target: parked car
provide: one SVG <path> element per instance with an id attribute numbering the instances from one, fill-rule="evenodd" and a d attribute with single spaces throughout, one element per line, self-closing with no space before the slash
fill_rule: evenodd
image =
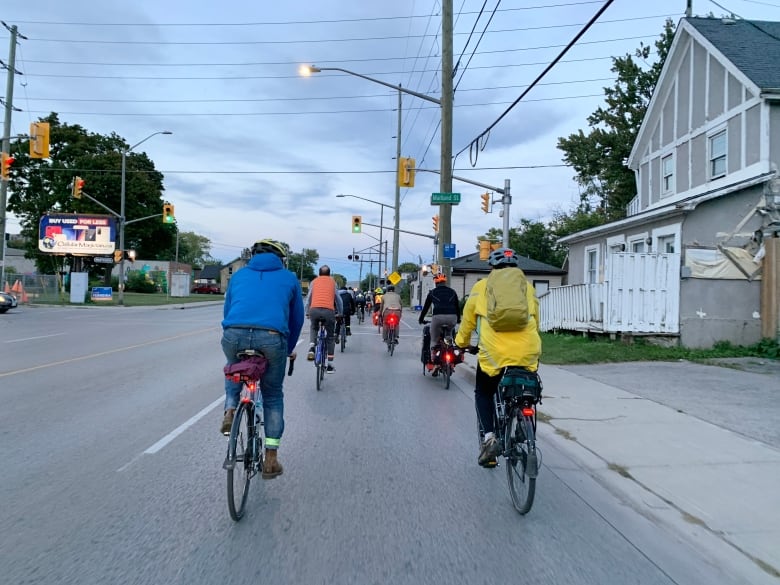
<path id="1" fill-rule="evenodd" d="M 11 308 L 17 307 L 17 300 L 15 296 L 10 293 L 0 292 L 0 313 L 5 313 Z"/>
<path id="2" fill-rule="evenodd" d="M 198 294 L 221 294 L 220 286 L 216 283 L 196 283 L 193 288 L 191 292 Z"/>

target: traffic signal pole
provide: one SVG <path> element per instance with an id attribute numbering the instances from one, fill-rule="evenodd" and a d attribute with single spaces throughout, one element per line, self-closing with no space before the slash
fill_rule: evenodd
<path id="1" fill-rule="evenodd" d="M 442 0 L 442 69 L 441 73 L 442 89 L 440 102 L 441 110 L 441 124 L 440 193 L 452 193 L 452 139 L 453 117 L 453 0 Z M 451 242 L 452 233 L 451 226 L 452 204 L 441 204 L 439 210 L 440 230 L 437 252 L 438 257 L 443 264 L 445 277 L 451 282 L 452 265 L 450 258 L 444 258 L 443 247 Z"/>
<path id="2" fill-rule="evenodd" d="M 7 68 L 7 81 L 5 103 L 4 124 L 2 138 L 2 152 L 10 153 L 10 145 L 11 123 L 13 104 L 13 98 L 16 50 L 18 31 L 16 25 L 10 27 L 10 37 L 9 60 Z M 5 252 L 6 216 L 7 194 L 8 182 L 4 180 L 0 180 L 0 240 L 3 244 L 0 248 L 0 266 L 2 266 L 2 273 L 3 279 L 5 274 Z"/>

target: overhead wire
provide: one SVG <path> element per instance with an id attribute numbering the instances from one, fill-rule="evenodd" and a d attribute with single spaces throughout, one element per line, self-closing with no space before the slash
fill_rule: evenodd
<path id="1" fill-rule="evenodd" d="M 453 93 L 456 91 L 458 86 L 470 64 L 473 58 L 475 53 L 486 33 L 488 28 L 494 17 L 497 9 L 500 4 L 501 0 L 497 0 L 496 5 L 487 22 L 469 58 L 461 73 L 460 72 L 460 77 L 456 83 L 453 89 Z M 453 77 L 455 76 L 456 72 L 453 70 Z"/>
<path id="2" fill-rule="evenodd" d="M 465 150 L 469 150 L 471 164 L 475 167 L 478 157 L 478 153 L 486 147 L 488 137 L 490 132 L 536 85 L 563 57 L 591 27 L 615 0 L 607 0 L 596 13 L 558 55 L 521 94 L 502 114 L 467 146 L 462 149 L 455 155 L 454 159 Z"/>

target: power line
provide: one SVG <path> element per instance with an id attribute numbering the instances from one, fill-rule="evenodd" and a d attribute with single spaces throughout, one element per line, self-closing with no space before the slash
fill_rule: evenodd
<path id="1" fill-rule="evenodd" d="M 313 115 L 344 114 L 374 113 L 379 112 L 394 112 L 396 108 L 367 108 L 369 109 L 349 110 L 303 111 L 286 112 L 282 111 L 264 112 L 167 112 L 153 113 L 131 112 L 86 112 L 60 111 L 59 114 L 89 116 L 115 116 L 144 117 L 167 116 L 171 117 L 216 116 L 225 116 L 229 117 L 240 116 L 250 117 L 257 116 L 290 116 Z M 587 95 L 551 97 L 525 100 L 527 104 L 531 102 L 553 101 L 571 99 L 578 99 L 603 96 L 603 94 L 587 94 Z M 499 101 L 501 102 L 491 102 L 464 104 L 457 104 L 453 107 L 458 108 L 513 104 L 517 102 Z M 50 114 L 45 110 L 32 110 L 28 113 L 41 114 Z M 422 109 L 439 111 L 437 106 L 422 107 Z"/>
<path id="2" fill-rule="evenodd" d="M 482 138 L 486 141 L 490 131 L 499 123 L 546 74 L 550 71 L 590 28 L 612 3 L 615 0 L 607 0 L 604 4 L 588 22 L 559 54 L 520 95 L 495 121 L 466 147 L 456 154 L 455 158 L 469 148 L 472 165 L 475 165 L 478 157 L 478 152 L 482 150 L 486 147 L 486 142 L 480 144 Z"/>
<path id="3" fill-rule="evenodd" d="M 454 87 L 453 92 L 456 91 L 458 86 L 462 80 L 464 75 L 470 64 L 474 56 L 476 50 L 484 37 L 491 22 L 494 16 L 499 5 L 501 0 L 498 0 L 495 7 L 482 32 L 469 58 L 460 75 L 460 77 Z M 457 70 L 453 70 L 453 78 L 455 75 Z"/>
<path id="4" fill-rule="evenodd" d="M 56 26 L 88 26 L 107 27 L 112 26 L 123 27 L 242 27 L 288 25 L 315 24 L 328 24 L 358 22 L 370 22 L 427 18 L 429 15 L 412 15 L 408 16 L 371 17 L 348 19 L 281 21 L 249 22 L 205 23 L 138 23 L 116 22 L 52 21 L 14 21 L 20 24 L 45 25 Z M 599 0 L 588 0 L 583 1 L 501 9 L 502 12 L 519 11 L 575 6 L 598 3 Z M 475 12 L 466 12 L 462 14 L 475 14 Z"/>
<path id="5" fill-rule="evenodd" d="M 236 41 L 152 41 L 118 40 L 74 39 L 30 38 L 29 41 L 77 44 L 139 45 L 151 45 L 172 46 L 176 45 L 189 46 L 244 45 L 261 45 L 331 43 L 356 42 L 387 40 L 395 40 L 413 38 L 425 38 L 426 35 L 392 35 L 380 37 L 363 37 L 316 39 L 299 39 Z M 494 30 L 489 34 L 512 33 L 534 30 L 544 30 L 551 29 L 584 26 L 580 23 L 501 29 Z M 674 15 L 665 14 L 659 15 L 609 20 L 602 21 L 601 24 L 628 22 L 647 19 L 667 18 Z M 465 33 L 453 33 L 457 36 L 469 34 Z"/>

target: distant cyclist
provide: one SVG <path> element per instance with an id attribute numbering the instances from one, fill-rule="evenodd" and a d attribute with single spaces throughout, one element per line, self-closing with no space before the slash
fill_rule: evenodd
<path id="1" fill-rule="evenodd" d="M 342 305 L 342 318 L 345 325 L 346 333 L 347 337 L 352 335 L 350 326 L 351 322 L 350 318 L 355 312 L 355 301 L 352 294 L 344 284 L 339 291 L 339 296 L 341 297 Z"/>
<path id="2" fill-rule="evenodd" d="M 430 339 L 424 338 L 423 349 L 424 355 L 429 356 L 430 347 L 425 347 L 426 343 L 438 345 L 443 325 L 449 326 L 451 331 L 454 331 L 455 325 L 460 321 L 461 315 L 460 305 L 457 293 L 453 289 L 446 285 L 447 278 L 444 274 L 440 273 L 434 276 L 435 288 L 430 291 L 427 296 L 419 316 L 418 323 L 423 324 L 426 313 L 432 306 L 432 313 L 430 333 Z"/>
<path id="3" fill-rule="evenodd" d="M 304 319 L 304 310 L 300 285 L 295 275 L 284 268 L 283 261 L 287 254 L 286 246 L 276 241 L 268 239 L 256 242 L 251 248 L 252 256 L 247 265 L 232 276 L 225 296 L 222 325 L 223 329 L 221 344 L 228 364 L 238 363 L 237 351 L 248 349 L 260 350 L 268 361 L 267 368 L 261 380 L 261 389 L 266 445 L 262 476 L 265 480 L 281 475 L 283 468 L 276 455 L 284 429 L 283 406 L 283 383 L 287 356 L 294 359 L 296 346 Z M 238 402 L 242 384 L 226 379 L 224 417 L 220 429 L 221 434 L 229 434 Z"/>
<path id="4" fill-rule="evenodd" d="M 387 291 L 382 297 L 380 304 L 380 318 L 383 325 L 383 339 L 386 339 L 386 330 L 384 324 L 388 315 L 393 314 L 397 315 L 399 324 L 402 314 L 402 303 L 400 295 L 396 292 L 394 285 L 387 286 Z M 399 335 L 396 335 L 396 340 L 398 339 Z"/>
<path id="5" fill-rule="evenodd" d="M 374 294 L 372 306 L 372 310 L 376 319 L 380 318 L 379 317 L 379 312 L 381 307 L 381 303 L 383 294 L 383 290 L 381 287 L 377 287 L 374 291 Z"/>
<path id="6" fill-rule="evenodd" d="M 475 388 L 475 400 L 478 418 L 485 435 L 478 459 L 479 466 L 495 467 L 500 448 L 494 435 L 493 409 L 493 398 L 501 378 L 503 368 L 507 366 L 519 366 L 532 371 L 537 371 L 541 352 L 541 340 L 538 330 L 539 308 L 533 286 L 527 282 L 526 290 L 517 292 L 526 295 L 529 316 L 526 326 L 514 331 L 493 331 L 488 322 L 488 304 L 486 296 L 486 286 L 488 279 L 481 279 L 472 288 L 463 311 L 462 322 L 455 340 L 456 346 L 465 347 L 469 345 L 472 332 L 479 326 L 479 349 Z M 487 261 L 493 270 L 518 270 L 519 259 L 513 250 L 505 247 L 491 252 Z"/>
<path id="7" fill-rule="evenodd" d="M 356 312 L 360 312 L 361 319 L 365 317 L 366 301 L 366 296 L 362 291 L 358 290 L 355 298 Z"/>
<path id="8" fill-rule="evenodd" d="M 319 329 L 318 320 L 324 320 L 327 334 L 327 358 L 328 364 L 326 370 L 329 374 L 335 371 L 333 364 L 335 349 L 335 339 L 334 332 L 336 316 L 342 314 L 342 302 L 335 279 L 330 276 L 330 267 L 324 264 L 319 270 L 319 276 L 311 282 L 306 300 L 306 316 L 310 318 L 311 323 L 310 332 L 310 347 L 306 357 L 310 361 L 314 360 L 314 349 Z"/>

